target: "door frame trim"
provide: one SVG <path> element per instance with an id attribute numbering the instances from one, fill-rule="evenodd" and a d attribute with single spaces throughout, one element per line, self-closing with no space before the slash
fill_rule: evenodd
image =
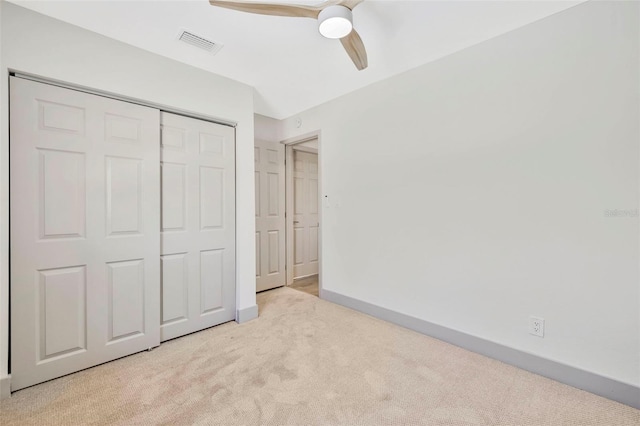
<path id="1" fill-rule="evenodd" d="M 318 140 L 318 148 L 317 152 L 318 158 L 318 220 L 320 229 L 318 235 L 318 275 L 319 297 L 323 298 L 323 253 L 322 249 L 323 233 L 323 215 L 322 190 L 323 186 L 322 173 L 322 154 L 321 131 L 317 130 L 298 136 L 280 141 L 285 147 L 285 198 L 286 224 L 285 229 L 286 243 L 285 247 L 286 251 L 286 286 L 293 284 L 293 252 L 292 248 L 293 244 L 293 195 L 292 191 L 293 185 L 293 153 L 295 145 L 314 140 Z M 306 150 L 302 151 L 312 152 Z"/>

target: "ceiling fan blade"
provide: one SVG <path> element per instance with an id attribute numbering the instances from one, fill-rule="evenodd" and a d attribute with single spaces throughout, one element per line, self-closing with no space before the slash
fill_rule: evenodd
<path id="1" fill-rule="evenodd" d="M 320 5 L 323 7 L 311 6 L 264 3 L 260 3 L 238 0 L 239 1 L 216 0 L 209 0 L 209 3 L 214 6 L 250 13 L 276 16 L 317 18 L 320 12 L 325 5 Z"/>
<path id="2" fill-rule="evenodd" d="M 368 62 L 366 50 L 363 42 L 358 33 L 353 29 L 350 34 L 340 39 L 343 46 L 355 65 L 358 70 L 363 70 L 368 67 Z"/>
<path id="3" fill-rule="evenodd" d="M 339 4 L 348 8 L 351 10 L 352 10 L 358 5 L 364 1 L 365 0 L 342 0 Z"/>

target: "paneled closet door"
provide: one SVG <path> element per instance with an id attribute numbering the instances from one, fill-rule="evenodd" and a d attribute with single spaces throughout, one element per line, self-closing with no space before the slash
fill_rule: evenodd
<path id="1" fill-rule="evenodd" d="M 280 143 L 261 140 L 256 140 L 254 148 L 255 174 L 256 245 L 256 291 L 263 291 L 285 285 L 286 278 L 285 267 L 286 252 L 285 227 L 285 167 L 284 160 L 285 154 L 284 145 Z"/>
<path id="2" fill-rule="evenodd" d="M 11 265 L 11 331 L 12 391 L 159 345 L 160 301 L 160 237 L 159 110 L 149 108 L 49 85 L 11 77 L 10 157 Z"/>
<path id="3" fill-rule="evenodd" d="M 162 284 L 161 341 L 167 340 L 235 319 L 235 130 L 231 127 L 163 112 L 161 116 L 162 126 L 161 166 L 162 184 L 161 266 Z"/>

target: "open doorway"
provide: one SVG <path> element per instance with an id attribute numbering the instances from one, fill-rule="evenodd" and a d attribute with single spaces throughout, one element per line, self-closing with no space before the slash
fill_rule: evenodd
<path id="1" fill-rule="evenodd" d="M 319 137 L 315 136 L 292 142 L 286 142 L 286 230 L 287 240 L 286 244 L 287 260 L 287 285 L 294 289 L 318 296 L 320 287 L 319 273 L 320 269 L 320 221 L 319 154 Z"/>

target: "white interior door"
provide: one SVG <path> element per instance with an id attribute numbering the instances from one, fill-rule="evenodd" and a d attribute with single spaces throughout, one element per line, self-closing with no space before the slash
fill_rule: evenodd
<path id="1" fill-rule="evenodd" d="M 285 242 L 285 170 L 284 158 L 285 154 L 284 145 L 274 142 L 256 140 L 254 157 L 255 163 L 256 249 L 256 291 L 262 291 L 285 285 L 286 276 L 285 271 L 286 249 Z"/>
<path id="2" fill-rule="evenodd" d="M 162 208 L 161 247 L 162 286 L 161 337 L 163 341 L 235 319 L 235 130 L 231 127 L 163 112 L 161 116 L 162 126 Z"/>
<path id="3" fill-rule="evenodd" d="M 11 77 L 10 109 L 10 157 L 11 269 L 11 338 L 12 390 L 16 390 L 152 347 L 159 345 L 160 302 L 159 227 L 159 110 L 22 79 Z"/>
<path id="4" fill-rule="evenodd" d="M 294 146 L 293 157 L 293 269 L 294 278 L 298 278 L 318 274 L 318 233 L 319 229 L 318 214 L 318 154 L 296 150 Z"/>

